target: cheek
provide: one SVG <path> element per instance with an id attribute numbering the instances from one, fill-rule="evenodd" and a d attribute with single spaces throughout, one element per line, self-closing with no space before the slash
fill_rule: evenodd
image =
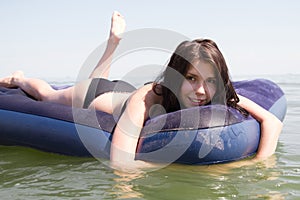
<path id="1" fill-rule="evenodd" d="M 192 86 L 189 82 L 185 80 L 186 81 L 183 81 L 181 86 L 180 89 L 180 94 L 178 95 L 183 95 L 189 93 L 191 91 L 193 91 L 193 87 Z"/>
<path id="2" fill-rule="evenodd" d="M 179 98 L 179 101 L 182 101 L 182 97 L 183 97 L 186 90 L 185 91 L 185 86 L 184 82 L 183 82 L 177 95 L 177 98 Z"/>
<path id="3" fill-rule="evenodd" d="M 216 92 L 216 86 L 208 86 L 207 88 L 207 92 L 209 95 L 209 96 L 211 100 L 214 96 Z"/>
<path id="4" fill-rule="evenodd" d="M 188 81 L 183 81 L 178 94 L 177 94 L 180 101 L 182 101 L 184 96 L 186 96 L 191 87 L 192 86 L 188 83 L 186 82 Z"/>
<path id="5" fill-rule="evenodd" d="M 188 85 L 186 81 L 183 81 L 181 87 L 180 86 L 181 90 L 182 91 L 183 91 L 187 89 Z"/>

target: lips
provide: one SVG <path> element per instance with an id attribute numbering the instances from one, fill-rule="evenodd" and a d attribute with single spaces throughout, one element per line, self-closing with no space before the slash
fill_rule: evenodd
<path id="1" fill-rule="evenodd" d="M 199 106 L 204 105 L 206 101 L 204 100 L 206 99 L 201 99 L 189 98 L 189 99 L 193 106 Z"/>

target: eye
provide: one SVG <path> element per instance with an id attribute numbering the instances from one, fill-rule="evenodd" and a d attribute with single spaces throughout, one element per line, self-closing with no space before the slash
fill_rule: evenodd
<path id="1" fill-rule="evenodd" d="M 187 80 L 192 81 L 196 81 L 196 78 L 194 76 L 188 75 L 186 77 Z"/>
<path id="2" fill-rule="evenodd" d="M 216 79 L 214 78 L 209 78 L 205 81 L 209 84 L 211 84 L 215 85 L 216 83 Z"/>

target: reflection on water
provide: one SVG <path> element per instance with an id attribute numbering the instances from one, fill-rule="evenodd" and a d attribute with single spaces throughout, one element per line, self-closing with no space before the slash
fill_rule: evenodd
<path id="1" fill-rule="evenodd" d="M 76 158 L 51 154 L 25 148 L 0 146 L 0 199 L 122 199 L 247 199 L 300 199 L 300 147 L 299 143 L 300 117 L 300 76 L 293 75 L 277 78 L 277 81 L 285 92 L 288 102 L 288 112 L 285 119 L 283 131 L 281 135 L 276 154 L 265 161 L 254 163 L 248 160 L 226 164 L 203 166 L 190 166 L 174 164 L 155 171 L 126 174 L 110 169 L 104 164 L 94 159 L 88 158 Z"/>
<path id="2" fill-rule="evenodd" d="M 284 178 L 275 156 L 265 161 L 254 164 L 253 162 L 249 161 L 238 162 L 227 164 L 204 166 L 190 166 L 174 164 L 157 171 L 128 174 L 119 172 L 108 168 L 103 164 L 93 159 L 75 158 L 55 155 L 17 147 L 0 147 L 1 156 L 0 169 L 1 182 L 0 195 L 14 199 L 18 199 L 21 195 L 25 199 L 61 198 L 68 199 L 91 199 L 95 198 L 108 199 L 205 199 L 216 199 L 220 198 L 231 199 L 250 198 L 285 197 L 289 195 L 293 192 L 297 195 L 297 189 L 290 188 L 290 184 L 285 179 L 289 176 L 299 176 L 299 171 L 292 171 L 294 174 L 286 174 Z"/>
<path id="3" fill-rule="evenodd" d="M 237 168 L 233 167 L 233 165 L 218 165 L 197 167 L 180 165 L 172 165 L 159 171 L 136 175 L 127 175 L 122 174 L 120 179 L 115 179 L 120 190 L 118 191 L 125 191 L 125 196 L 121 197 L 138 197 L 144 199 L 157 199 L 158 197 L 161 199 L 212 199 L 225 198 L 223 199 L 243 198 L 247 199 L 252 198 L 256 199 L 261 197 L 266 198 L 276 197 L 277 198 L 286 196 L 275 190 L 265 190 L 265 187 L 271 186 L 275 188 L 279 186 L 278 180 L 279 172 L 273 168 L 266 168 L 266 166 L 274 166 L 276 158 L 271 159 L 254 165 L 243 165 L 243 167 Z M 264 181 L 264 186 L 259 184 Z"/>
<path id="4" fill-rule="evenodd" d="M 115 183 L 112 188 L 111 195 L 112 193 L 112 196 L 123 199 L 132 199 L 141 198 L 144 196 L 143 195 L 138 189 L 138 184 L 135 184 L 135 180 L 136 181 L 139 179 L 141 179 L 147 176 L 146 174 L 142 172 L 138 173 L 126 173 L 118 171 L 114 171 L 115 175 L 118 177 L 114 178 Z"/>

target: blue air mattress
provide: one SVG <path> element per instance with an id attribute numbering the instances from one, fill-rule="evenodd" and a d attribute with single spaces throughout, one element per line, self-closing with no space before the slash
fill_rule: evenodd
<path id="1" fill-rule="evenodd" d="M 220 163 L 238 160 L 251 156 L 256 153 L 260 137 L 260 124 L 250 116 L 246 118 L 235 109 L 221 105 L 209 105 L 186 109 L 149 119 L 145 124 L 140 137 L 136 154 L 136 159 L 154 162 L 171 162 L 189 164 L 209 164 Z M 104 112 L 75 108 L 58 104 L 37 101 L 31 98 L 19 89 L 9 89 L 0 87 L 0 145 L 9 145 L 24 146 L 63 155 L 104 158 L 109 158 L 111 134 L 116 123 L 114 117 Z M 283 92 L 276 84 L 268 80 L 260 79 L 235 82 L 234 86 L 238 94 L 247 97 L 271 112 L 282 121 L 286 113 L 287 103 Z"/>

